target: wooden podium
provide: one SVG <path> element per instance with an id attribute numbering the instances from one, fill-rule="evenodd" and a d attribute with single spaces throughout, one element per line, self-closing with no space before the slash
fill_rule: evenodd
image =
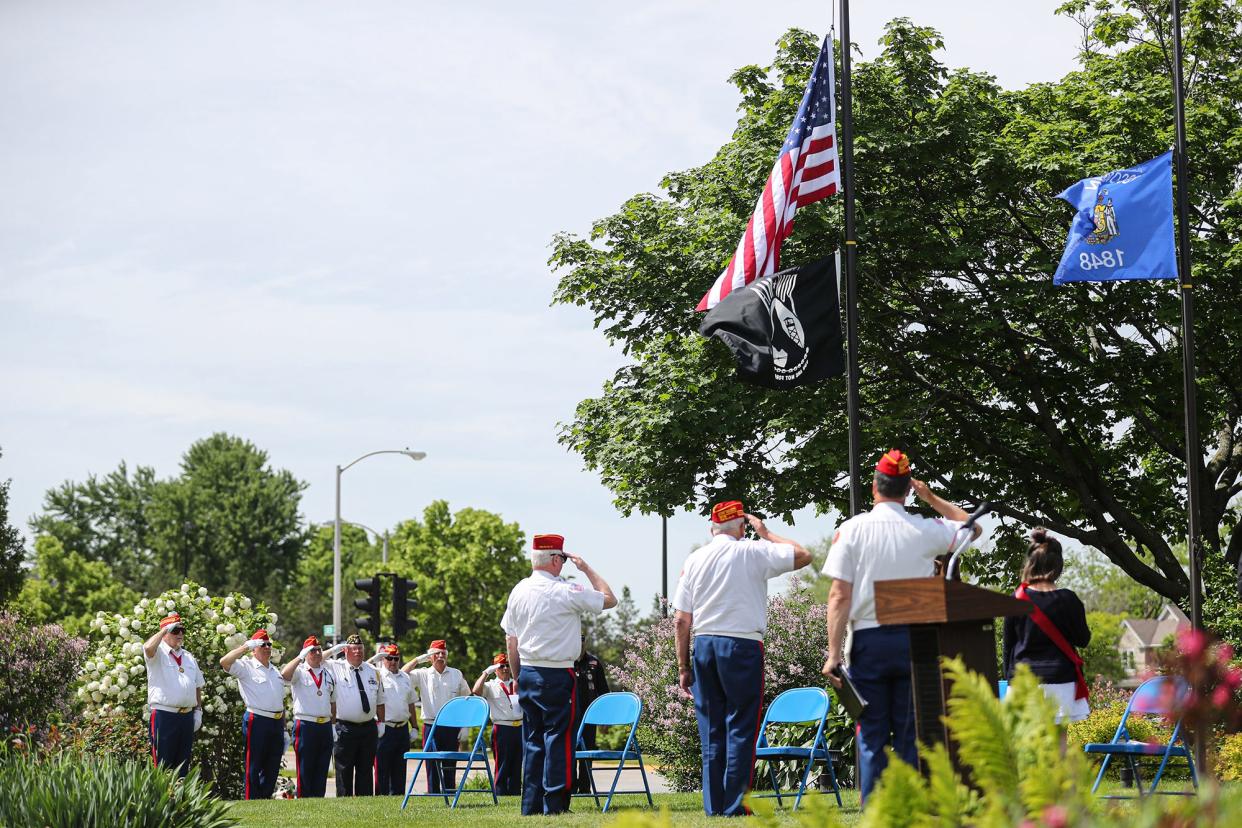
<path id="1" fill-rule="evenodd" d="M 920 744 L 946 744 L 955 767 L 958 763 L 956 744 L 947 739 L 942 717 L 946 715 L 950 683 L 942 674 L 940 657 L 961 657 L 968 668 L 984 676 L 995 693 L 998 679 L 995 621 L 997 617 L 1027 615 L 1032 612 L 1032 604 L 1000 593 L 939 576 L 930 577 L 879 581 L 875 582 L 876 617 L 881 625 L 909 625 L 911 641 L 911 670 L 917 738 Z"/>

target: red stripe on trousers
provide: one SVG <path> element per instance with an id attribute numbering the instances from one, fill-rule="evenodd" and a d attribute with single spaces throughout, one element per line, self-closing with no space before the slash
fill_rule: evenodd
<path id="1" fill-rule="evenodd" d="M 250 797 L 250 769 L 251 737 L 253 726 L 254 714 L 250 713 L 246 731 L 245 774 L 245 781 L 244 798 L 249 801 Z"/>
<path id="2" fill-rule="evenodd" d="M 760 685 L 759 708 L 757 714 L 755 733 L 751 740 L 752 752 L 752 758 L 749 778 L 747 788 L 747 793 L 753 788 L 753 779 L 756 760 L 756 752 L 754 747 L 757 743 L 759 733 L 759 729 L 762 723 L 762 702 L 765 685 L 764 670 L 764 650 L 763 641 L 759 642 L 761 657 Z"/>
<path id="3" fill-rule="evenodd" d="M 156 716 L 156 711 L 152 709 L 150 721 L 151 745 L 151 752 L 153 765 L 158 767 L 157 748 L 157 739 L 155 722 Z"/>
<path id="4" fill-rule="evenodd" d="M 303 794 L 300 778 L 300 747 L 299 743 L 301 720 L 295 720 L 294 741 L 293 745 L 295 754 L 295 769 L 296 789 L 298 798 L 302 798 Z"/>
<path id="5" fill-rule="evenodd" d="M 571 668 L 567 668 L 571 678 L 570 723 L 566 737 L 566 789 L 568 794 L 572 796 L 573 781 L 572 777 L 573 767 L 573 758 L 574 738 L 569 731 L 574 731 L 574 722 L 576 718 L 576 672 Z"/>

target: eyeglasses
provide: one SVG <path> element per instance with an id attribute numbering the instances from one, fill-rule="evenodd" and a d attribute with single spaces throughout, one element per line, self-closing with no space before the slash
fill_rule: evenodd
<path id="1" fill-rule="evenodd" d="M 399 657 L 397 656 L 385 656 L 384 659 L 386 661 L 399 661 Z"/>
<path id="2" fill-rule="evenodd" d="M 184 634 L 185 630 L 181 627 L 176 627 L 174 628 L 170 628 L 167 632 L 170 634 L 177 634 L 179 635 Z"/>
<path id="3" fill-rule="evenodd" d="M 269 642 L 265 642 L 261 644 L 260 643 L 260 648 L 271 648 L 272 644 Z"/>
<path id="4" fill-rule="evenodd" d="M 563 562 L 568 560 L 568 555 L 563 553 L 553 552 L 550 557 L 556 558 L 560 558 Z"/>

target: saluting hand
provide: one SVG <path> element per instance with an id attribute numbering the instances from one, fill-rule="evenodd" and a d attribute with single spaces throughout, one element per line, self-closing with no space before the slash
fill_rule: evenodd
<path id="1" fill-rule="evenodd" d="M 766 539 L 769 533 L 763 520 L 756 516 L 750 514 L 744 513 L 745 518 L 749 524 L 754 530 L 757 536 L 762 539 Z"/>
<path id="2" fill-rule="evenodd" d="M 414 660 L 414 664 L 422 664 L 429 663 L 432 659 L 432 654 L 430 652 L 419 655 Z"/>
<path id="3" fill-rule="evenodd" d="M 263 645 L 263 641 L 259 639 L 248 639 L 245 645 L 248 649 L 252 651 L 256 650 Z"/>
<path id="4" fill-rule="evenodd" d="M 300 651 L 298 655 L 298 659 L 305 660 L 313 648 L 313 646 L 306 646 Z"/>
<path id="5" fill-rule="evenodd" d="M 574 564 L 577 569 L 585 572 L 589 567 L 588 565 L 582 557 L 578 555 L 567 554 L 566 556 L 568 560 Z"/>
<path id="6" fill-rule="evenodd" d="M 483 671 L 483 675 L 490 675 L 495 673 L 499 670 L 499 665 L 494 664 L 489 666 Z"/>
<path id="7" fill-rule="evenodd" d="M 929 486 L 923 481 L 917 479 L 911 478 L 911 486 L 916 496 L 925 502 L 930 502 L 930 498 L 933 496 Z"/>

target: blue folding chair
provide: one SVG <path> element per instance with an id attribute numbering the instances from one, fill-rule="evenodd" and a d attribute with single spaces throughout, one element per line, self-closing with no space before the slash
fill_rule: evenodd
<path id="1" fill-rule="evenodd" d="M 1189 692 L 1189 686 L 1183 679 L 1166 676 L 1157 676 L 1146 681 L 1134 691 L 1112 740 L 1107 743 L 1089 743 L 1084 746 L 1086 754 L 1103 754 L 1105 757 L 1091 792 L 1096 792 L 1113 757 L 1124 756 L 1134 777 L 1139 798 L 1152 794 L 1193 796 L 1197 794 L 1198 784 L 1193 757 L 1183 735 L 1181 717 L 1177 719 L 1167 744 L 1142 742 L 1131 739 L 1127 722 L 1131 715 L 1167 717 L 1174 711 Z M 1170 759 L 1181 756 L 1187 761 L 1194 791 L 1156 791 L 1157 787 Z M 1161 762 L 1148 792 L 1144 793 L 1138 765 L 1138 758 L 1161 756 Z M 1129 799 L 1135 797 L 1111 795 L 1103 798 L 1116 799 Z"/>
<path id="2" fill-rule="evenodd" d="M 489 787 L 488 791 L 476 790 L 470 792 L 491 792 L 494 804 L 498 804 L 492 772 L 484 746 L 483 736 L 489 717 L 489 705 L 483 698 L 475 696 L 453 698 L 438 711 L 424 744 L 435 744 L 434 735 L 437 728 L 479 728 L 470 751 L 410 751 L 403 754 L 406 760 L 419 759 L 400 808 L 404 809 L 412 796 L 444 797 L 445 805 L 449 803 L 448 792 L 432 793 L 414 793 L 414 787 L 420 771 L 427 760 L 463 761 L 467 763 L 460 777 L 452 802 L 451 807 L 456 808 L 472 767 L 479 760 L 486 771 Z"/>
<path id="3" fill-rule="evenodd" d="M 654 807 L 640 749 L 636 736 L 636 729 L 642 712 L 642 701 L 636 694 L 628 692 L 611 692 L 596 698 L 589 706 L 578 729 L 575 740 L 575 760 L 586 763 L 591 790 L 590 794 L 572 794 L 581 797 L 593 797 L 598 808 L 601 793 L 596 788 L 593 772 L 593 763 L 598 760 L 612 760 L 618 762 L 602 812 L 607 812 L 615 795 L 632 794 L 646 794 L 649 805 Z M 587 750 L 582 740 L 583 729 L 588 725 L 603 726 L 627 726 L 629 730 L 622 750 Z M 617 791 L 617 784 L 627 761 L 637 761 L 637 768 L 641 773 L 644 786 L 642 790 Z"/>
<path id="4" fill-rule="evenodd" d="M 760 726 L 756 743 L 756 759 L 766 760 L 773 789 L 772 794 L 751 794 L 755 798 L 778 798 L 778 805 L 784 805 L 774 766 L 781 761 L 797 760 L 803 762 L 804 766 L 793 809 L 797 809 L 805 792 L 810 771 L 816 762 L 823 762 L 827 768 L 838 806 L 843 806 L 833 766 L 833 751 L 828 749 L 824 733 L 825 720 L 830 707 L 828 693 L 822 688 L 807 687 L 790 689 L 780 694 L 769 707 Z M 809 747 L 789 745 L 768 745 L 767 728 L 772 724 L 805 724 L 816 723 L 815 735 Z"/>

